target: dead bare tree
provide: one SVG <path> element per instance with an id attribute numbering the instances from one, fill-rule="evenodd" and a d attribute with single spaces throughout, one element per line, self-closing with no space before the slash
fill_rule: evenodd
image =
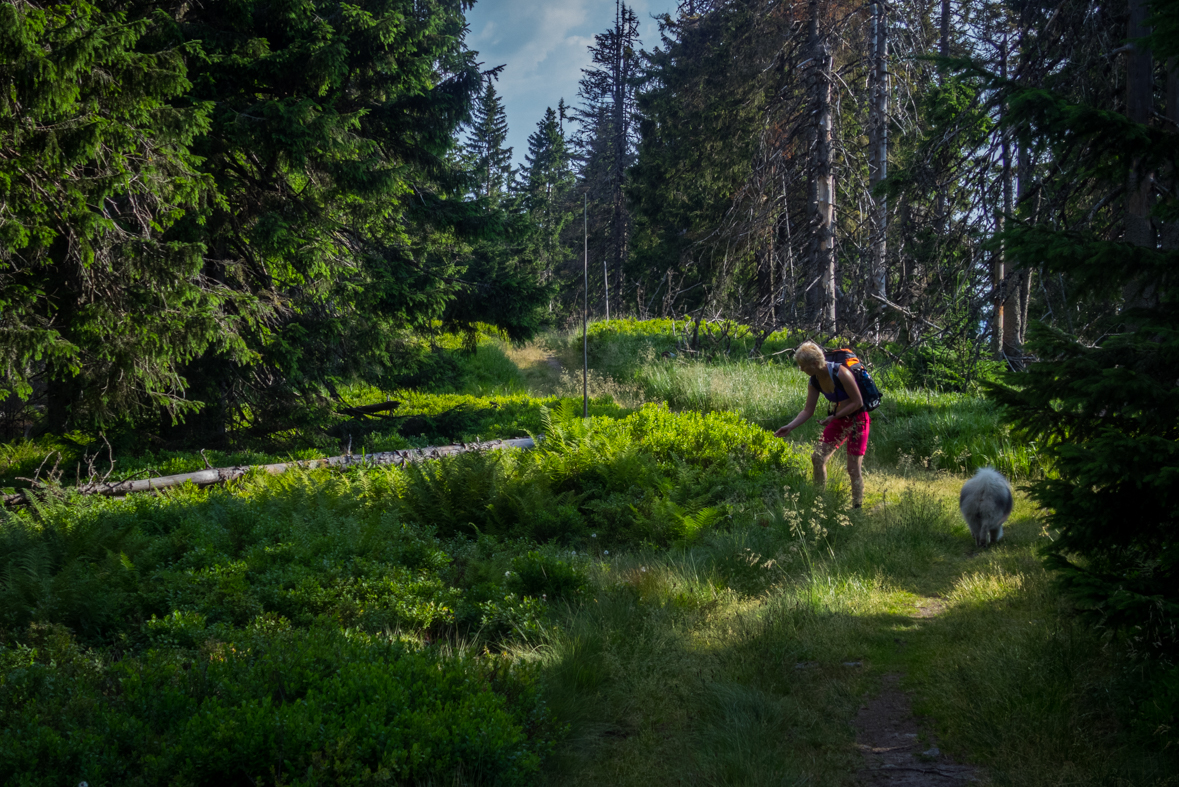
<path id="1" fill-rule="evenodd" d="M 886 273 L 888 213 L 886 197 L 877 190 L 888 174 L 888 115 L 889 97 L 887 8 L 883 0 L 871 0 L 872 18 L 870 41 L 871 66 L 869 80 L 870 111 L 869 120 L 869 173 L 872 204 L 870 222 L 871 228 L 868 294 L 871 299 L 884 300 L 888 297 Z M 879 338 L 879 317 L 874 324 L 874 334 Z M 880 312 L 878 306 L 871 309 Z"/>

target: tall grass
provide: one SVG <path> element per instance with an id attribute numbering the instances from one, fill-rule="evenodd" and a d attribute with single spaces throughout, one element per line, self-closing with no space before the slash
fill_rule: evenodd
<path id="1" fill-rule="evenodd" d="M 768 337 L 758 358 L 750 359 L 754 336 L 744 330 L 726 344 L 715 338 L 723 329 L 713 325 L 701 346 L 708 351 L 696 354 L 682 352 L 690 322 L 666 320 L 612 320 L 592 323 L 589 332 L 590 367 L 598 378 L 613 378 L 613 387 L 599 383 L 597 388 L 632 407 L 641 401 L 666 403 L 674 409 L 735 412 L 763 428 L 774 429 L 788 422 L 801 410 L 806 398 L 806 378 L 791 361 L 789 353 L 774 355 L 797 344 L 804 336 L 783 331 Z M 868 458 L 869 466 L 893 466 L 897 463 L 956 473 L 970 473 L 983 466 L 992 466 L 1014 479 L 1038 478 L 1051 471 L 1037 446 L 1011 435 L 997 406 L 978 395 L 906 388 L 902 381 L 914 376 L 897 367 L 885 365 L 874 370 L 884 392 L 884 404 L 874 413 Z M 581 366 L 580 331 L 546 335 L 544 344 Z M 814 442 L 819 436 L 818 417 L 793 436 L 795 441 Z M 827 403 L 820 399 L 820 417 Z"/>
<path id="2" fill-rule="evenodd" d="M 982 397 L 953 393 L 938 394 L 905 389 L 887 391 L 887 400 L 873 416 L 874 459 L 881 464 L 911 464 L 929 469 L 968 473 L 984 466 L 991 466 L 1013 479 L 1040 478 L 1052 471 L 1046 455 L 1035 442 L 1019 439 L 1004 422 L 1000 408 Z"/>
<path id="3" fill-rule="evenodd" d="M 509 345 L 499 337 L 481 337 L 474 353 L 459 355 L 460 376 L 454 381 L 456 392 L 477 396 L 491 396 L 509 394 L 521 394 L 529 392 L 528 380 L 525 373 L 510 356 Z"/>
<path id="4" fill-rule="evenodd" d="M 562 624 L 545 632 L 542 646 L 516 655 L 537 663 L 552 711 L 571 731 L 547 769 L 549 784 L 847 784 L 859 767 L 849 721 L 883 672 L 907 673 L 906 687 L 946 753 L 981 767 L 989 783 L 1025 787 L 1175 784 L 1175 753 L 1154 751 L 1142 741 L 1119 735 L 1125 704 L 1099 634 L 1069 618 L 1034 551 L 1046 536 L 1022 498 L 1002 544 L 979 554 L 955 511 L 956 481 L 919 474 L 879 473 L 869 501 L 877 509 L 843 523 L 796 514 L 788 493 L 760 500 L 761 514 L 754 521 L 665 552 L 636 551 L 602 561 L 591 575 L 592 601 L 568 608 Z"/>
<path id="5" fill-rule="evenodd" d="M 1041 477 L 1047 470 L 1035 444 L 1014 439 L 1004 424 L 998 407 L 979 396 L 888 388 L 882 406 L 873 412 L 868 464 L 887 467 L 903 462 L 929 469 L 965 473 L 990 465 L 1012 478 Z M 733 411 L 764 428 L 774 429 L 790 421 L 805 405 L 808 379 L 793 363 L 765 363 L 745 360 L 714 364 L 660 359 L 639 364 L 634 377 L 648 400 L 665 401 L 672 407 L 702 411 Z M 818 419 L 825 411 L 826 401 L 821 399 L 816 417 L 791 439 L 810 443 L 819 437 Z"/>
<path id="6" fill-rule="evenodd" d="M 1125 734 L 1116 646 L 1071 620 L 1034 552 L 1047 536 L 1022 497 L 1000 546 L 978 553 L 954 506 L 960 478 L 948 476 L 988 463 L 1017 478 L 1043 473 L 1035 447 L 1012 441 L 997 410 L 980 398 L 886 387 L 885 404 L 873 415 L 867 507 L 850 513 L 839 472 L 827 493 L 814 489 L 805 472 L 815 421 L 787 443 L 768 434 L 802 409 L 807 380 L 792 364 L 716 358 L 707 363 L 660 356 L 641 324 L 624 341 L 596 332 L 593 419 L 580 419 L 580 385 L 567 336 L 523 349 L 490 339 L 457 361 L 456 392 L 347 390 L 352 405 L 395 398 L 423 429 L 411 437 L 547 435 L 540 449 L 526 454 L 469 456 L 410 470 L 375 469 L 246 478 L 228 489 L 113 500 L 50 499 L 31 510 L 0 517 L 0 745 L 2 777 L 33 773 L 23 783 L 78 783 L 90 772 L 126 782 L 147 772 L 209 783 L 204 756 L 230 764 L 236 777 L 286 779 L 286 759 L 326 782 L 329 770 L 382 777 L 372 718 L 390 722 L 380 733 L 427 740 L 438 756 L 403 775 L 409 782 L 596 784 L 847 784 L 859 766 L 849 722 L 882 673 L 898 671 L 947 752 L 981 766 L 995 785 L 1175 785 L 1176 757 Z M 423 692 L 406 707 L 418 729 L 366 702 L 412 684 Z M 361 448 L 402 447 L 410 438 L 393 430 L 365 435 Z M 155 456 L 155 465 L 201 467 L 199 455 Z M 23 446 L 6 454 L 12 469 L 38 456 Z M 194 713 L 205 701 L 218 715 Z"/>

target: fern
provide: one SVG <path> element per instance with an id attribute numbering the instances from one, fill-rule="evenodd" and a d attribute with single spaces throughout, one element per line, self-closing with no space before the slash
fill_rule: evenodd
<path id="1" fill-rule="evenodd" d="M 685 540 L 691 540 L 695 538 L 701 533 L 712 528 L 720 522 L 725 516 L 725 511 L 723 507 L 704 507 L 694 513 L 684 512 L 680 518 L 679 526 Z"/>
<path id="2" fill-rule="evenodd" d="M 538 440 L 549 451 L 565 453 L 576 451 L 589 442 L 591 431 L 591 420 L 580 416 L 577 410 L 575 400 L 563 399 L 558 402 L 554 409 L 541 406 L 540 415 L 544 441 Z"/>

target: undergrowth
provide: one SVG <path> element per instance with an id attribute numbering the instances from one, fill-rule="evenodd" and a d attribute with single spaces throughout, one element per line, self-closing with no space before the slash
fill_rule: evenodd
<path id="1" fill-rule="evenodd" d="M 784 481 L 801 487 L 800 459 L 788 445 L 730 414 L 677 413 L 652 405 L 626 417 L 582 419 L 570 403 L 541 415 L 546 438 L 536 450 L 463 455 L 421 465 L 251 475 L 229 487 L 203 492 L 190 488 L 116 501 L 51 489 L 37 494 L 29 507 L 0 513 L 0 718 L 0 779 L 13 784 L 276 780 L 312 784 L 331 771 L 411 783 L 457 779 L 467 783 L 528 784 L 560 731 L 537 692 L 537 675 L 522 662 L 494 655 L 516 645 L 536 645 L 568 605 L 581 603 L 592 590 L 587 580 L 594 564 L 623 549 L 683 546 L 750 521 Z M 822 507 L 809 490 L 797 504 Z"/>
<path id="2" fill-rule="evenodd" d="M 700 339 L 709 352 L 684 353 L 685 325 L 690 332 L 692 322 L 667 320 L 616 320 L 591 323 L 589 334 L 590 365 L 601 374 L 613 375 L 620 387 L 633 386 L 632 399 L 666 403 L 674 409 L 734 412 L 770 431 L 790 421 L 805 405 L 807 379 L 792 361 L 791 349 L 807 337 L 786 331 L 770 334 L 753 358 L 754 334 L 730 326 L 702 324 L 712 344 Z M 916 376 L 892 363 L 884 352 L 866 348 L 858 351 L 880 379 L 884 394 L 883 405 L 871 414 L 873 422 L 867 464 L 890 467 L 900 462 L 929 469 L 965 473 L 990 465 L 1013 479 L 1038 478 L 1051 471 L 1039 447 L 1012 434 L 996 405 L 978 395 L 904 387 L 914 379 L 926 379 L 925 370 Z M 816 417 L 796 433 L 795 440 L 812 444 L 820 433 Z M 548 339 L 557 347 L 580 345 L 580 335 L 568 334 Z"/>
<path id="3" fill-rule="evenodd" d="M 340 388 L 344 406 L 391 405 L 377 415 L 330 414 L 317 432 L 197 454 L 109 435 L 118 478 L 325 455 L 502 437 L 541 436 L 537 450 L 470 454 L 402 469 L 375 467 L 250 475 L 218 490 L 185 488 L 119 500 L 95 499 L 57 488 L 39 491 L 30 507 L 0 513 L 0 779 L 6 784 L 147 783 L 308 784 L 373 781 L 407 784 L 850 784 L 858 767 L 849 721 L 884 672 L 898 671 L 947 750 L 999 785 L 1176 785 L 1174 757 L 1126 710 L 1145 701 L 1118 662 L 1119 644 L 1071 618 L 1035 553 L 1049 535 L 1022 495 L 1001 546 L 979 553 L 955 511 L 959 474 L 989 463 L 1017 480 L 1047 473 L 1037 449 L 1009 434 L 998 411 L 976 396 L 885 386 L 885 404 L 873 414 L 866 509 L 848 512 L 846 476 L 834 466 L 830 490 L 814 490 L 808 470 L 814 423 L 787 442 L 771 436 L 802 407 L 806 379 L 778 352 L 799 337 L 769 336 L 751 360 L 751 335 L 713 333 L 685 354 L 684 324 L 618 322 L 591 326 L 591 419 L 581 419 L 580 336 L 552 335 L 526 349 L 484 337 L 473 355 L 456 343 L 433 383 L 414 389 Z M 108 447 L 92 434 L 4 445 L 2 484 L 37 470 L 49 449 L 63 451 L 62 468 Z"/>

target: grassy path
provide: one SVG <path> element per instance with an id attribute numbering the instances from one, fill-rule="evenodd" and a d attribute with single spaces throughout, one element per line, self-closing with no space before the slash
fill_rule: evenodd
<path id="1" fill-rule="evenodd" d="M 599 399 L 591 425 L 563 397 L 580 397 L 580 348 L 556 341 L 520 347 L 489 343 L 463 361 L 463 393 L 398 393 L 417 414 L 471 410 L 439 434 L 545 427 L 555 448 L 503 460 L 439 463 L 436 475 L 365 471 L 252 477 L 216 494 L 185 490 L 121 502 L 54 499 L 7 523 L 0 556 L 8 556 L 0 669 L 0 781 L 30 772 L 30 783 L 124 783 L 128 774 L 173 774 L 186 783 L 213 783 L 187 773 L 276 774 L 278 766 L 311 771 L 347 749 L 332 773 L 379 775 L 369 767 L 398 746 L 358 734 L 387 718 L 318 690 L 326 682 L 364 697 L 415 674 L 422 704 L 385 703 L 449 747 L 404 783 L 535 783 L 555 785 L 920 785 L 976 783 L 1040 786 L 1179 787 L 1179 764 L 1150 739 L 1166 731 L 1127 726 L 1135 700 L 1124 646 L 1079 623 L 1053 587 L 1036 551 L 1048 538 L 1037 510 L 1021 497 L 1000 546 L 978 551 L 955 508 L 964 468 L 1005 456 L 1016 476 L 1038 456 L 1003 431 L 999 412 L 977 397 L 896 390 L 873 424 L 866 508 L 849 511 L 846 474 L 836 462 L 829 490 L 817 495 L 803 471 L 814 431 L 798 432 L 795 452 L 763 432 L 799 407 L 804 381 L 795 370 L 748 363 L 647 362 L 636 372 L 594 373 L 589 393 L 634 406 L 644 397 L 661 403 L 633 414 Z M 288 676 L 317 688 L 286 702 Z M 201 467 L 199 454 L 141 460 Z M 204 753 L 211 718 L 218 726 L 215 764 Z M 276 697 L 295 724 L 259 711 Z M 294 735 L 289 751 L 269 743 L 275 730 Z M 197 701 L 223 703 L 220 714 L 197 713 Z M 397 721 L 397 734 L 419 742 L 423 735 Z M 736 411 L 704 418 L 667 410 Z M 422 658 L 388 657 L 403 644 Z M 473 676 L 490 694 L 465 689 Z M 459 693 L 435 701 L 444 683 Z"/>
<path id="2" fill-rule="evenodd" d="M 543 662 L 553 705 L 572 733 L 550 768 L 551 783 L 564 785 L 965 783 L 955 763 L 971 764 L 985 784 L 1169 784 L 1158 764 L 1114 742 L 1116 702 L 1098 638 L 1066 616 L 1033 549 L 1046 536 L 1026 501 L 1019 502 L 1004 541 L 996 549 L 976 550 L 954 507 L 959 479 L 877 472 L 873 474 L 868 511 L 825 539 L 801 538 L 787 516 L 754 532 L 732 533 L 694 549 L 656 555 L 628 555 L 602 565 L 594 601 L 570 612 L 569 624 L 532 656 Z M 917 713 L 920 751 L 929 751 L 937 735 L 938 756 L 918 758 L 958 781 L 874 781 L 856 748 L 856 716 L 886 684 L 899 688 Z"/>
<path id="3" fill-rule="evenodd" d="M 541 664 L 551 704 L 571 733 L 548 767 L 548 782 L 555 785 L 939 785 L 1162 785 L 1179 783 L 1162 761 L 1120 738 L 1118 674 L 1098 633 L 1076 622 L 1057 595 L 1035 549 L 1048 538 L 1031 503 L 1021 497 L 999 547 L 977 550 L 955 507 L 963 477 L 887 465 L 869 470 L 866 508 L 830 533 L 790 512 L 788 489 L 777 514 L 754 529 L 717 535 L 688 549 L 618 556 L 600 563 L 592 602 L 570 609 L 567 620 L 538 649 L 517 654 Z M 509 352 L 537 391 L 571 394 L 571 375 L 559 373 L 551 351 L 533 347 Z M 611 380 L 599 377 L 590 386 L 610 393 Z M 846 476 L 837 469 L 832 485 L 846 487 Z"/>

